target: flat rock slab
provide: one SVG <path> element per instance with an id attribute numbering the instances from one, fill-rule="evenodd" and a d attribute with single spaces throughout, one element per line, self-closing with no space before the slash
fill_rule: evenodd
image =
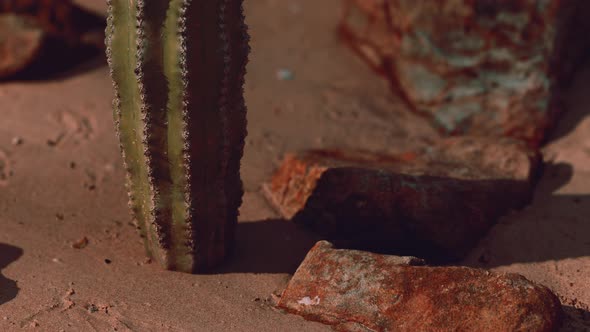
<path id="1" fill-rule="evenodd" d="M 277 307 L 312 320 L 331 325 L 341 331 L 540 331 L 554 331 L 559 327 L 561 318 L 561 306 L 557 297 L 546 287 L 536 284 L 519 275 L 513 274 L 498 274 L 483 270 L 459 267 L 437 267 L 413 266 L 411 259 L 350 250 L 337 250 L 327 241 L 320 241 L 312 248 L 283 293 Z"/>
<path id="2" fill-rule="evenodd" d="M 269 184 L 264 186 L 266 196 L 284 217 L 306 226 L 342 246 L 415 255 L 445 261 L 463 257 L 499 218 L 513 209 L 520 208 L 529 202 L 541 162 L 540 154 L 526 147 L 524 143 L 509 139 L 456 137 L 446 139 L 431 147 L 398 155 L 385 155 L 363 151 L 317 150 L 287 156 Z"/>
<path id="3" fill-rule="evenodd" d="M 564 85 L 570 82 L 574 71 L 586 58 L 590 43 L 585 36 L 590 32 L 590 23 L 586 18 L 590 12 L 590 4 L 583 0 L 562 1 L 558 0 L 540 1 L 526 0 L 510 1 L 462 0 L 449 2 L 436 0 L 415 1 L 395 0 L 345 0 L 345 12 L 340 27 L 341 35 L 351 48 L 374 69 L 389 80 L 393 91 L 404 98 L 411 109 L 428 117 L 442 133 L 456 135 L 507 136 L 523 139 L 533 146 L 537 146 L 544 140 L 547 130 L 552 127 L 561 108 L 560 91 Z"/>

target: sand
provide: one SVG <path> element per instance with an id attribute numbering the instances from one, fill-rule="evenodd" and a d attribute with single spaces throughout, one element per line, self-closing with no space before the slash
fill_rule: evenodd
<path id="1" fill-rule="evenodd" d="M 0 163 L 0 331 L 35 329 L 46 331 L 224 331 L 330 331 L 328 327 L 273 310 L 273 294 L 281 291 L 317 237 L 279 218 L 262 196 L 259 186 L 267 180 L 285 152 L 312 147 L 356 147 L 384 151 L 398 151 L 436 139 L 438 135 L 423 121 L 405 111 L 400 102 L 390 95 L 387 84 L 375 76 L 335 38 L 334 28 L 339 10 L 339 0 L 250 0 L 246 7 L 251 30 L 253 50 L 247 76 L 246 97 L 249 110 L 249 129 L 242 171 L 246 192 L 241 210 L 237 252 L 226 265 L 204 276 L 165 271 L 147 260 L 128 210 L 122 165 L 112 120 L 112 87 L 104 59 L 96 59 L 55 79 L 0 83 Z M 520 273 L 551 288 L 570 305 L 587 306 L 590 302 L 590 146 L 590 121 L 585 118 L 590 108 L 590 96 L 582 90 L 590 79 L 590 71 L 582 72 L 568 99 L 571 109 L 560 124 L 553 141 L 543 150 L 549 164 L 531 206 L 502 219 L 464 264 Z M 103 0 L 77 1 L 100 14 L 107 10 Z M 293 80 L 277 80 L 277 70 L 292 70 Z M 71 245 L 86 237 L 89 245 L 77 250 Z M 567 324 L 583 324 L 581 313 L 568 309 L 580 321 Z"/>

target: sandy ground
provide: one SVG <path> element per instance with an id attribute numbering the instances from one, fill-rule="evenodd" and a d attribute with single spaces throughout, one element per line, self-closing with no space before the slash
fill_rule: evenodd
<path id="1" fill-rule="evenodd" d="M 316 238 L 279 218 L 260 194 L 260 184 L 269 177 L 284 152 L 309 147 L 357 147 L 387 151 L 407 150 L 408 145 L 420 144 L 437 136 L 424 122 L 405 112 L 400 103 L 390 96 L 386 83 L 374 77 L 368 69 L 336 40 L 333 29 L 338 16 L 339 0 L 250 0 L 246 9 L 253 39 L 246 94 L 249 111 L 249 131 L 242 171 L 246 192 L 240 218 L 237 253 L 227 265 L 208 275 L 191 275 L 161 270 L 157 265 L 146 262 L 141 241 L 131 223 L 124 184 L 124 175 L 111 116 L 112 89 L 108 71 L 101 58 L 56 80 L 0 83 L 0 321 L 0 330 L 36 329 L 46 331 L 127 331 L 329 331 L 328 327 L 279 313 L 270 307 L 271 293 L 281 291 Z M 546 159 L 550 162 L 532 205 L 503 219 L 464 263 L 504 271 L 517 272 L 548 286 L 563 297 L 573 320 L 567 325 L 581 327 L 584 313 L 571 309 L 575 302 L 580 307 L 590 304 L 590 144 L 589 95 L 582 90 L 590 79 L 590 71 L 581 75 L 569 98 L 571 109 L 556 132 L 556 139 L 545 148 Z M 295 76 L 292 81 L 278 81 L 275 73 L 282 68 L 292 70 Z M 106 7 L 102 0 L 78 1 L 102 14 Z M 84 249 L 74 249 L 71 244 L 87 236 L 89 243 Z"/>

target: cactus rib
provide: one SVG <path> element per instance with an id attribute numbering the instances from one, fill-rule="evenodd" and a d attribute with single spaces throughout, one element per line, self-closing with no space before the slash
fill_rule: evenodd
<path id="1" fill-rule="evenodd" d="M 143 140 L 140 120 L 141 115 L 139 87 L 135 79 L 127 79 L 135 76 L 137 64 L 136 52 L 137 36 L 136 22 L 137 8 L 124 1 L 108 0 L 110 14 L 108 18 L 107 31 L 107 53 L 116 95 L 114 103 L 114 115 L 127 175 L 127 184 L 129 192 L 129 203 L 134 215 L 141 234 L 144 238 L 148 254 L 153 255 L 155 248 L 149 227 L 146 223 L 147 217 L 151 209 L 150 203 L 147 199 L 149 190 L 146 162 L 142 147 Z"/>

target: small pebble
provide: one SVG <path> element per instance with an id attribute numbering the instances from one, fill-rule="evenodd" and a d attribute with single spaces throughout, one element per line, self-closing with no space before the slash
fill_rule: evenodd
<path id="1" fill-rule="evenodd" d="M 294 78 L 294 74 L 291 70 L 283 68 L 281 69 L 279 69 L 276 74 L 278 80 L 282 81 L 286 81 L 293 80 Z"/>
<path id="2" fill-rule="evenodd" d="M 72 244 L 72 248 L 77 249 L 82 249 L 86 247 L 87 246 L 89 242 L 88 238 L 84 236 L 85 237 L 83 237 Z"/>
<path id="3" fill-rule="evenodd" d="M 17 146 L 22 144 L 24 140 L 23 139 L 23 138 L 17 136 L 17 137 L 12 138 L 11 142 L 13 146 L 14 145 Z"/>

